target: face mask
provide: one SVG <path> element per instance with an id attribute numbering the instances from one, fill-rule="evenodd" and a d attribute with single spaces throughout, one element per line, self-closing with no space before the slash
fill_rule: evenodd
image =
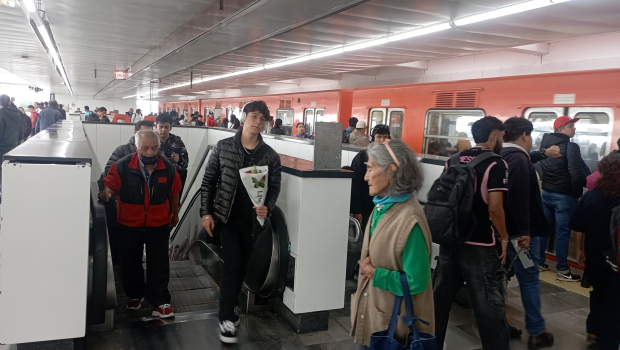
<path id="1" fill-rule="evenodd" d="M 157 155 L 156 155 L 149 157 L 141 155 L 140 156 L 140 160 L 146 165 L 152 165 L 156 163 L 158 158 Z"/>

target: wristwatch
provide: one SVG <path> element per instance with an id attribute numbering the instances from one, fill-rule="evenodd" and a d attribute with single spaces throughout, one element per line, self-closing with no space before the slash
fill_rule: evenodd
<path id="1" fill-rule="evenodd" d="M 547 148 L 540 148 L 540 152 L 542 155 L 544 160 L 544 158 L 547 158 L 546 153 L 545 155 L 546 149 Z"/>

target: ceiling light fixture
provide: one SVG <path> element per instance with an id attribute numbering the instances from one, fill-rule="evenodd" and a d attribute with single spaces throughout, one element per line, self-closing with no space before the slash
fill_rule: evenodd
<path id="1" fill-rule="evenodd" d="M 22 3 L 25 7 L 28 12 L 36 12 L 37 9 L 35 4 L 34 1 L 35 0 L 22 0 Z"/>
<path id="2" fill-rule="evenodd" d="M 453 20 L 456 26 L 462 26 L 470 24 L 515 14 L 548 6 L 557 4 L 563 2 L 570 1 L 568 0 L 533 0 L 524 2 L 481 13 Z"/>
<path id="3" fill-rule="evenodd" d="M 211 77 L 203 78 L 199 83 L 270 69 L 276 68 L 299 63 L 314 59 L 322 58 L 346 52 L 373 47 L 387 43 L 420 36 L 474 23 L 518 13 L 570 1 L 571 0 L 531 0 L 473 15 L 455 19 L 452 21 L 446 21 L 422 27 L 406 32 L 392 34 L 385 37 L 337 47 L 329 50 L 263 65 L 253 68 Z M 158 92 L 189 85 L 191 83 L 185 83 L 153 91 Z"/>

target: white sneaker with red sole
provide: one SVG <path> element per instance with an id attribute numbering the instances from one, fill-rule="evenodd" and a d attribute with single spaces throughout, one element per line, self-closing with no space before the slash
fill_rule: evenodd
<path id="1" fill-rule="evenodd" d="M 144 301 L 144 298 L 140 298 L 142 299 L 129 299 L 128 303 L 126 307 L 127 309 L 132 310 L 136 310 L 140 309 L 141 306 L 143 301 Z"/>
<path id="2" fill-rule="evenodd" d="M 163 304 L 158 307 L 153 309 L 152 317 L 153 316 L 157 316 L 161 318 L 167 318 L 174 317 L 174 312 L 171 307 L 170 304 Z"/>

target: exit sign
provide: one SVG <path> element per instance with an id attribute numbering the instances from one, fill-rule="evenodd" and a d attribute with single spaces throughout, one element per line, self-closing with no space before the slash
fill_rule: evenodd
<path id="1" fill-rule="evenodd" d="M 127 79 L 127 75 L 126 71 L 120 70 L 115 70 L 114 75 L 115 73 L 115 79 L 118 80 L 125 80 Z"/>

